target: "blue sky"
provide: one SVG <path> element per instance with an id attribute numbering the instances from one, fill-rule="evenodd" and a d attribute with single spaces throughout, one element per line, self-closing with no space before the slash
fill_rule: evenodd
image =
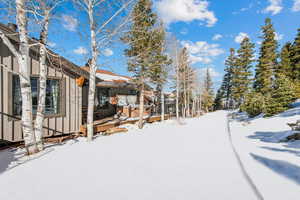
<path id="1" fill-rule="evenodd" d="M 224 61 L 228 55 L 229 48 L 239 48 L 238 42 L 244 37 L 248 35 L 258 50 L 259 46 L 260 27 L 264 24 L 265 17 L 271 17 L 276 31 L 279 44 L 282 46 L 285 42 L 293 40 L 300 25 L 300 0 L 155 0 L 153 3 L 154 10 L 165 23 L 167 27 L 167 31 L 175 35 L 182 46 L 186 46 L 189 50 L 193 66 L 198 69 L 200 73 L 210 67 L 217 88 L 222 78 L 224 67 Z M 65 3 L 57 12 L 56 18 L 50 29 L 51 30 L 49 46 L 55 51 L 61 54 L 78 65 L 83 65 L 89 57 L 89 48 L 88 31 L 87 18 L 86 14 L 73 7 L 70 3 Z M 114 42 L 102 48 L 102 54 L 99 59 L 99 63 L 101 68 L 110 70 L 120 74 L 129 75 L 127 71 L 126 57 L 124 57 L 123 53 L 125 46 L 115 37 Z M 112 13 L 105 11 L 101 11 L 108 17 Z M 103 20 L 103 16 L 101 12 L 98 20 Z"/>

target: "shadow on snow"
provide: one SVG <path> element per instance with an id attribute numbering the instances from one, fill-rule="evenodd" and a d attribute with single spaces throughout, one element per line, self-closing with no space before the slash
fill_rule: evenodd
<path id="1" fill-rule="evenodd" d="M 251 153 L 250 154 L 253 159 L 272 170 L 274 172 L 291 180 L 300 185 L 300 167 L 298 166 L 285 161 L 279 160 L 275 160 L 271 159 L 261 156 Z"/>
<path id="2" fill-rule="evenodd" d="M 0 175 L 4 172 L 12 169 L 21 165 L 25 163 L 39 158 L 53 151 L 54 151 L 56 146 L 61 146 L 67 143 L 65 142 L 61 143 L 51 143 L 45 144 L 44 149 L 44 150 L 36 154 L 28 156 L 25 155 L 25 149 L 22 149 L 21 151 L 16 148 L 9 149 L 1 151 L 0 152 Z M 73 144 L 80 142 L 76 139 L 72 139 Z"/>
<path id="3" fill-rule="evenodd" d="M 258 131 L 254 133 L 254 135 L 247 136 L 249 137 L 247 138 L 253 139 L 257 139 L 263 142 L 272 143 L 278 143 L 282 141 L 287 137 L 293 133 L 293 132 L 289 130 L 287 131 L 269 132 Z"/>
<path id="4" fill-rule="evenodd" d="M 264 146 L 262 147 L 261 148 L 272 151 L 279 152 L 283 152 L 290 153 L 299 157 L 300 157 L 300 151 L 285 149 L 281 149 L 279 148 L 269 147 Z"/>

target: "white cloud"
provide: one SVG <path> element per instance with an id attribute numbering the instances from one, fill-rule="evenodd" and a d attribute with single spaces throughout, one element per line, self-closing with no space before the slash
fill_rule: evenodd
<path id="1" fill-rule="evenodd" d="M 235 42 L 237 43 L 241 43 L 244 39 L 245 38 L 247 37 L 250 38 L 248 34 L 243 32 L 240 32 L 235 38 Z"/>
<path id="2" fill-rule="evenodd" d="M 212 40 L 216 41 L 224 37 L 220 34 L 215 34 L 212 39 Z"/>
<path id="3" fill-rule="evenodd" d="M 294 0 L 294 5 L 293 3 L 292 11 L 296 12 L 300 11 L 300 0 Z"/>
<path id="4" fill-rule="evenodd" d="M 207 72 L 207 68 L 209 72 L 211 77 L 213 78 L 220 77 L 221 75 L 220 73 L 215 70 L 213 66 L 209 66 L 211 67 L 207 67 L 198 69 L 199 76 L 201 77 L 205 77 Z"/>
<path id="5" fill-rule="evenodd" d="M 234 13 L 231 13 L 235 15 L 240 13 L 243 12 L 250 10 L 252 7 L 253 9 L 254 4 L 252 3 L 251 3 L 247 6 L 249 7 L 244 7 L 242 8 L 238 11 L 232 12 Z"/>
<path id="6" fill-rule="evenodd" d="M 270 4 L 267 8 L 265 8 L 263 12 L 267 13 L 271 13 L 273 15 L 279 14 L 283 8 L 282 4 L 282 0 L 268 0 Z"/>
<path id="7" fill-rule="evenodd" d="M 274 39 L 278 41 L 283 39 L 284 35 L 282 34 L 278 34 L 280 33 L 275 32 L 275 38 Z"/>
<path id="8" fill-rule="evenodd" d="M 183 41 L 181 42 L 182 46 L 186 47 L 190 55 L 190 60 L 192 63 L 196 63 L 198 62 L 207 64 L 212 62 L 213 58 L 218 56 L 224 53 L 224 50 L 220 48 L 218 44 L 210 44 L 205 41 L 199 41 L 194 43 L 190 41 Z"/>
<path id="9" fill-rule="evenodd" d="M 77 19 L 69 15 L 62 15 L 63 24 L 62 24 L 64 28 L 70 31 L 75 32 L 78 25 L 78 23 Z"/>
<path id="10" fill-rule="evenodd" d="M 103 51 L 103 55 L 107 57 L 112 56 L 113 55 L 113 51 L 111 49 L 107 48 Z"/>
<path id="11" fill-rule="evenodd" d="M 56 43 L 52 42 L 47 41 L 49 42 L 47 43 L 49 47 L 53 47 L 52 48 L 56 46 Z"/>
<path id="12" fill-rule="evenodd" d="M 190 22 L 194 20 L 199 20 L 204 21 L 206 22 L 208 27 L 214 26 L 213 25 L 217 22 L 217 17 L 216 19 L 214 12 L 208 10 L 209 2 L 205 0 L 161 0 L 156 2 L 156 6 L 158 13 L 165 23 L 168 24 L 175 22 L 181 21 L 186 22 Z"/>
<path id="13" fill-rule="evenodd" d="M 79 47 L 73 51 L 75 54 L 83 55 L 88 54 L 88 53 L 87 49 L 81 46 Z"/>

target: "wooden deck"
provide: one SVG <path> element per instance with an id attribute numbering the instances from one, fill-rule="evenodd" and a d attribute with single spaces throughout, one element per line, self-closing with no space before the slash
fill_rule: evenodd
<path id="1" fill-rule="evenodd" d="M 95 121 L 94 124 L 94 134 L 100 133 L 101 132 L 105 132 L 113 128 L 118 127 L 121 125 L 128 124 L 134 124 L 139 121 L 137 120 L 139 119 L 129 119 L 125 120 L 115 119 L 113 117 L 109 117 L 104 119 Z M 150 116 L 152 117 L 145 118 L 146 123 L 151 123 L 161 121 L 161 116 Z M 81 126 L 80 131 L 83 136 L 87 136 L 87 128 L 86 124 Z M 165 115 L 165 120 L 169 119 L 172 117 L 169 115 Z"/>

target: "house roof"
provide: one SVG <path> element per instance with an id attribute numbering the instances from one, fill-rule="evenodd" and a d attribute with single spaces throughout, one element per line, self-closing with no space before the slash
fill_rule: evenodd
<path id="1" fill-rule="evenodd" d="M 89 77 L 89 72 L 83 70 L 77 65 L 63 57 L 52 51 L 48 49 L 47 50 L 49 53 L 49 60 L 48 58 L 49 66 L 52 67 L 59 68 L 63 72 L 67 72 L 67 73 L 77 77 L 82 76 L 86 78 L 87 80 Z M 19 37 L 17 36 L 17 32 L 11 29 L 6 25 L 0 23 L 0 28 L 3 32 L 4 34 L 8 35 L 9 39 L 17 44 L 19 43 Z M 35 53 L 37 56 L 39 53 L 39 47 L 40 46 L 36 45 L 30 48 L 31 52 L 29 53 Z M 29 44 L 34 44 L 38 42 L 38 40 L 33 38 L 29 38 Z"/>
<path id="2" fill-rule="evenodd" d="M 97 85 L 99 87 L 106 87 L 119 88 L 117 87 L 123 88 L 127 88 L 136 89 L 136 85 L 133 83 L 132 82 L 132 78 L 128 76 L 123 76 L 107 70 L 98 69 L 97 71 L 96 69 L 96 77 L 104 81 L 102 81 L 98 82 Z M 89 67 L 87 66 L 81 68 L 87 71 L 89 71 Z"/>
<path id="3" fill-rule="evenodd" d="M 96 71 L 96 76 L 100 79 L 105 81 L 118 82 L 131 82 L 132 80 L 132 78 L 128 76 L 120 75 L 110 71 L 106 70 L 99 69 L 97 70 Z M 87 66 L 81 68 L 85 70 L 88 71 L 89 71 L 89 67 Z"/>

